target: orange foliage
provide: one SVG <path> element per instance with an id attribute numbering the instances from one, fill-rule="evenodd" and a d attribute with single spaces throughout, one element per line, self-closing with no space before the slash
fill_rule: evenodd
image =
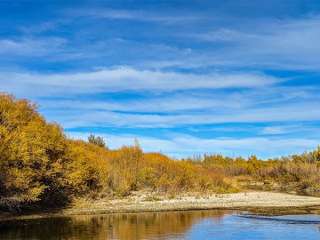
<path id="1" fill-rule="evenodd" d="M 263 161 L 254 156 L 247 159 L 225 157 L 221 155 L 205 155 L 202 159 L 177 161 L 159 153 L 143 153 L 137 141 L 134 146 L 125 146 L 117 150 L 108 150 L 103 139 L 95 136 L 90 136 L 89 142 L 67 139 L 62 130 L 57 124 L 47 123 L 43 117 L 37 113 L 35 105 L 25 100 L 18 100 L 9 95 L 0 94 L 0 207 L 16 209 L 22 207 L 42 204 L 47 207 L 66 204 L 74 196 L 95 196 L 109 194 L 129 195 L 131 191 L 145 189 L 162 192 L 179 193 L 184 191 L 195 192 L 203 191 L 226 192 L 233 190 L 233 187 L 224 180 L 239 176 L 249 176 L 258 181 L 271 181 L 278 184 L 281 190 L 295 190 L 306 194 L 319 195 L 320 183 L 320 149 L 307 153 L 286 158 Z"/>

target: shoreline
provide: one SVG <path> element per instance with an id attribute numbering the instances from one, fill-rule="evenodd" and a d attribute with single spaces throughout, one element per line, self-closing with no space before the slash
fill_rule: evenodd
<path id="1" fill-rule="evenodd" d="M 317 197 L 303 196 L 284 193 L 266 192 L 239 192 L 241 193 L 219 194 L 213 194 L 205 196 L 183 196 L 171 199 L 165 198 L 161 199 L 151 200 L 145 196 L 135 196 L 123 199 L 104 199 L 88 201 L 82 203 L 68 208 L 56 210 L 45 211 L 34 214 L 18 215 L 0 214 L 0 222 L 15 220 L 24 220 L 55 217 L 65 217 L 77 215 L 97 215 L 104 214 L 127 213 L 159 212 L 168 211 L 210 210 L 238 210 L 255 212 L 255 211 L 268 213 L 272 212 L 277 213 L 296 213 L 316 210 L 320 210 L 320 198 Z"/>

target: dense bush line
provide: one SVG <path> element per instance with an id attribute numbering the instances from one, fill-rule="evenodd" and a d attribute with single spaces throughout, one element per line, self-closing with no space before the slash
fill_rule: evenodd
<path id="1" fill-rule="evenodd" d="M 288 157 L 283 157 L 278 159 L 260 160 L 253 156 L 247 159 L 241 158 L 231 158 L 220 155 L 214 155 L 204 156 L 203 160 L 197 161 L 191 160 L 195 164 L 199 164 L 207 169 L 221 173 L 226 177 L 244 181 L 245 188 L 254 188 L 264 190 L 271 190 L 289 192 L 308 195 L 320 196 L 320 147 L 317 150 L 299 155 L 295 155 Z M 242 183 L 239 180 L 238 183 Z"/>
<path id="2" fill-rule="evenodd" d="M 102 138 L 90 135 L 87 142 L 79 140 L 68 139 L 64 134 L 60 126 L 54 123 L 48 123 L 42 116 L 37 113 L 35 105 L 25 100 L 19 100 L 10 95 L 0 94 L 0 209 L 11 210 L 21 210 L 31 207 L 58 207 L 66 205 L 75 197 L 99 197 L 116 195 L 125 196 L 136 190 L 146 189 L 166 193 L 197 192 L 211 191 L 216 192 L 228 192 L 240 187 L 234 180 L 241 176 L 246 177 L 250 180 L 264 182 L 263 187 L 273 190 L 290 191 L 296 191 L 306 194 L 319 195 L 320 171 L 320 153 L 319 149 L 313 152 L 287 158 L 262 161 L 253 156 L 248 159 L 223 157 L 219 155 L 204 156 L 201 160 L 187 159 L 179 161 L 173 160 L 159 153 L 143 153 L 137 142 L 134 146 L 125 146 L 117 150 L 109 150 Z"/>
<path id="3" fill-rule="evenodd" d="M 37 206 L 50 207 L 62 206 L 68 203 L 73 197 L 86 196 L 97 197 L 105 195 L 117 195 L 124 196 L 135 190 L 144 189 L 157 190 L 166 192 L 191 191 L 198 191 L 211 189 L 217 191 L 227 191 L 231 187 L 223 181 L 223 177 L 212 173 L 203 167 L 184 161 L 174 161 L 159 153 L 149 154 L 144 154 L 137 143 L 133 146 L 125 146 L 117 150 L 108 150 L 102 138 L 93 136 L 89 137 L 88 142 L 76 140 L 67 139 L 62 130 L 57 124 L 47 123 L 44 118 L 37 113 L 35 105 L 25 100 L 17 100 L 13 96 L 2 94 L 0 98 L 0 208 L 14 210 Z"/>

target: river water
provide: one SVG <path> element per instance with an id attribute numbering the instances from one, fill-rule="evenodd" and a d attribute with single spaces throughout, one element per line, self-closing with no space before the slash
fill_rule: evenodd
<path id="1" fill-rule="evenodd" d="M 161 212 L 157 213 L 121 214 L 63 217 L 35 219 L 31 220 L 10 221 L 0 223 L 0 240 L 15 240 L 19 239 L 38 240 L 87 240 L 122 239 L 126 240 L 135 239 L 212 239 L 225 240 L 223 239 L 244 240 L 257 239 L 262 240 L 267 239 L 296 240 L 320 239 L 320 216 L 311 214 L 307 215 L 288 215 L 273 217 L 242 215 L 238 212 L 226 211 L 208 211 Z"/>

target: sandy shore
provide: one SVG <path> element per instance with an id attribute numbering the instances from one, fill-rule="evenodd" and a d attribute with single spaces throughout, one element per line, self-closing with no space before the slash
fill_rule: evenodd
<path id="1" fill-rule="evenodd" d="M 58 211 L 54 213 L 45 213 L 37 215 L 17 216 L 9 216 L 9 218 L 17 218 L 21 219 L 56 216 L 80 215 L 95 214 L 120 213 L 125 213 L 159 211 L 188 210 L 222 209 L 240 209 L 269 208 L 284 208 L 289 209 L 307 207 L 320 206 L 320 198 L 304 196 L 300 196 L 282 193 L 264 192 L 245 192 L 243 193 L 221 194 L 216 194 L 205 196 L 184 196 L 172 199 L 151 199 L 142 194 L 123 199 L 115 199 L 111 200 L 85 201 L 72 207 Z M 2 219 L 8 219 L 8 216 L 2 216 Z"/>
<path id="2" fill-rule="evenodd" d="M 139 196 L 127 199 L 119 200 L 103 200 L 86 203 L 80 206 L 64 210 L 65 214 L 82 213 L 87 214 L 93 211 L 94 213 L 130 212 L 155 211 L 185 210 L 208 209 L 227 209 L 248 208 L 293 207 L 301 207 L 320 206 L 320 198 L 281 193 L 265 192 L 247 192 L 243 193 L 221 194 L 216 194 L 203 197 L 183 196 L 178 198 L 170 199 L 147 200 L 143 197 L 139 197 Z"/>

